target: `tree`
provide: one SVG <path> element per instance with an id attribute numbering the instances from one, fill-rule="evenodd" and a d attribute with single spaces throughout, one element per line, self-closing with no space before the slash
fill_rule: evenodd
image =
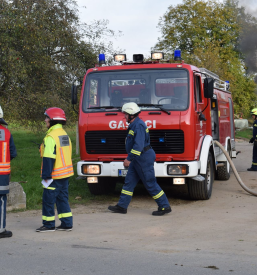
<path id="1" fill-rule="evenodd" d="M 244 57 L 240 47 L 240 35 L 243 29 L 243 19 L 245 15 L 244 10 L 238 8 L 237 3 L 233 0 L 227 0 L 224 4 L 217 1 L 184 0 L 183 3 L 176 6 L 170 6 L 168 10 L 160 20 L 158 25 L 162 34 L 154 48 L 164 51 L 167 55 L 171 55 L 176 48 L 182 49 L 183 58 L 186 62 L 194 64 L 199 67 L 204 67 L 213 72 L 219 75 L 221 79 L 230 80 L 231 84 L 231 90 L 233 94 L 235 105 L 235 110 L 247 114 L 256 100 L 254 76 L 246 71 Z"/>
<path id="2" fill-rule="evenodd" d="M 107 29 L 106 22 L 100 22 L 96 25 L 84 25 L 80 24 L 77 13 L 77 5 L 75 0 L 16 0 L 12 1 L 4 0 L 0 0 L 0 96 L 1 104 L 5 111 L 5 116 L 14 119 L 23 120 L 24 122 L 32 120 L 42 120 L 43 116 L 43 108 L 57 105 L 69 113 L 70 107 L 70 95 L 71 83 L 85 74 L 87 68 L 92 67 L 97 61 L 97 39 L 91 40 L 87 39 L 89 33 L 98 37 L 112 31 Z"/>
<path id="3" fill-rule="evenodd" d="M 169 53 L 174 51 L 174 49 L 179 48 L 184 52 L 188 54 L 192 54 L 196 48 L 205 48 L 206 44 L 214 43 L 224 49 L 222 51 L 235 50 L 235 45 L 239 32 L 239 27 L 234 13 L 232 9 L 225 9 L 223 3 L 212 1 L 184 0 L 183 3 L 174 7 L 170 6 L 168 10 L 160 20 L 158 27 L 161 29 L 162 36 L 156 46 L 157 48 L 162 49 Z"/>

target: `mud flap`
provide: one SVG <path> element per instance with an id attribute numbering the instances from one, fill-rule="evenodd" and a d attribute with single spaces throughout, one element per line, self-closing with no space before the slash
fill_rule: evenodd
<path id="1" fill-rule="evenodd" d="M 190 179 L 197 181 L 204 181 L 205 179 L 202 175 L 198 175 L 196 176 Z"/>

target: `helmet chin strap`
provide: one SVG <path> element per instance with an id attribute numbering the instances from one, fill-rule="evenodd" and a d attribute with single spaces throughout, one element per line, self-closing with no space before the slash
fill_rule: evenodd
<path id="1" fill-rule="evenodd" d="M 130 123 L 135 117 L 135 115 L 130 115 L 129 113 L 128 119 L 128 123 Z"/>
<path id="2" fill-rule="evenodd" d="M 139 115 L 140 112 L 137 113 L 132 115 L 130 114 L 128 114 L 128 123 L 129 123 L 135 118 Z"/>

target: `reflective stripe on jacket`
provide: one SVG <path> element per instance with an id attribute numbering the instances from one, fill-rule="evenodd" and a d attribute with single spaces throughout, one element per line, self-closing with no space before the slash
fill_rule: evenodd
<path id="1" fill-rule="evenodd" d="M 45 146 L 41 146 L 41 156 L 45 158 L 45 147 L 48 145 L 44 143 L 46 142 L 46 141 L 49 136 L 54 140 L 56 147 L 56 154 L 57 155 L 53 154 L 49 158 L 54 158 L 55 156 L 55 160 L 51 176 L 52 176 L 52 179 L 60 179 L 69 177 L 73 175 L 74 175 L 72 161 L 71 157 L 72 153 L 72 148 L 71 141 L 69 137 L 60 124 L 59 124 L 52 126 L 48 131 L 46 136 L 43 141 L 44 145 Z M 41 177 L 42 175 L 42 171 L 43 167 L 41 167 Z"/>
<path id="2" fill-rule="evenodd" d="M 10 174 L 11 170 L 10 161 L 10 141 L 11 135 L 10 131 L 1 125 L 0 126 L 0 175 L 5 175 Z"/>

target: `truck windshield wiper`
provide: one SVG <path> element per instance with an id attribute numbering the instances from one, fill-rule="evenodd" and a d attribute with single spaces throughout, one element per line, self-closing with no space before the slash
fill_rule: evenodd
<path id="1" fill-rule="evenodd" d="M 149 107 L 147 106 L 152 107 L 150 106 L 158 108 L 163 111 L 167 113 L 169 116 L 170 114 L 170 112 L 162 107 L 164 105 L 158 104 L 149 104 L 145 103 L 147 104 L 141 103 L 139 104 L 138 105 L 138 106 L 143 107 L 143 106 L 147 107 Z"/>
<path id="2" fill-rule="evenodd" d="M 93 107 L 86 108 L 88 109 L 119 109 L 117 110 L 121 111 L 121 107 L 119 106 L 97 106 Z"/>

